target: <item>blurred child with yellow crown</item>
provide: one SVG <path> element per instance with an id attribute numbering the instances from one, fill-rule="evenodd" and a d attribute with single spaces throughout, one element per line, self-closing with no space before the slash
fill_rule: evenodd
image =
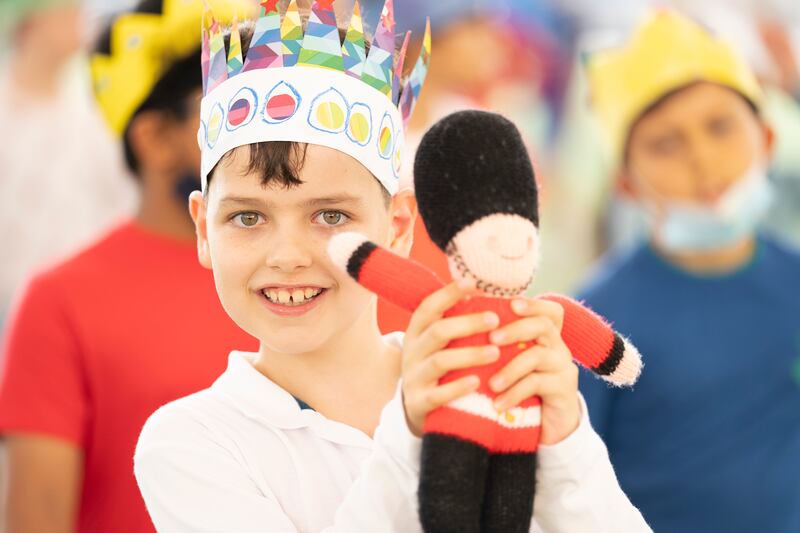
<path id="1" fill-rule="evenodd" d="M 202 81 L 197 69 L 201 50 L 196 38 L 202 15 L 202 4 L 177 0 L 145 0 L 133 11 L 116 15 L 91 58 L 97 100 L 112 131 L 120 137 L 129 165 L 139 182 L 142 198 L 136 218 L 123 223 L 84 250 L 32 278 L 11 317 L 0 376 L 0 432 L 5 440 L 3 501 L 0 505 L 0 529 L 12 532 L 150 532 L 154 530 L 136 486 L 131 463 L 138 434 L 147 417 L 162 404 L 206 386 L 224 367 L 224 350 L 254 342 L 226 317 L 214 292 L 212 276 L 197 263 L 192 222 L 186 211 L 186 186 L 199 187 L 199 151 L 195 141 Z M 40 225 L 33 212 L 19 211 L 17 224 Z M 220 17 L 231 19 L 234 3 L 215 2 Z M 80 188 L 80 179 L 66 178 L 63 187 Z M 252 10 L 250 2 L 238 3 L 241 15 Z M 50 157 L 47 146 L 36 146 L 42 159 Z M 70 134 L 79 141 L 90 142 L 78 129 Z M 83 158 L 81 165 L 90 167 L 95 161 Z"/>
<path id="2" fill-rule="evenodd" d="M 682 15 L 662 10 L 643 24 L 624 47 L 595 54 L 587 63 L 591 100 L 619 170 L 619 188 L 637 203 L 649 225 L 649 242 L 607 261 L 581 295 L 586 303 L 613 322 L 618 331 L 629 336 L 645 356 L 646 371 L 633 391 L 611 390 L 587 375 L 580 382 L 595 426 L 607 444 L 621 484 L 656 532 L 800 532 L 800 380 L 796 379 L 800 348 L 800 254 L 757 230 L 773 195 L 767 175 L 774 135 L 760 115 L 761 90 L 753 74 L 734 49 Z"/>
<path id="3" fill-rule="evenodd" d="M 421 55 L 412 62 L 407 55 L 408 34 L 396 50 L 393 1 L 386 1 L 372 42 L 365 38 L 358 1 L 346 30 L 339 30 L 332 0 L 315 0 L 305 21 L 296 4 L 268 0 L 255 24 L 235 25 L 226 37 L 215 17 L 207 16 L 202 67 L 206 79 L 198 139 L 202 149 L 202 191 L 193 192 L 189 205 L 197 227 L 199 261 L 213 271 L 220 300 L 237 325 L 261 341 L 257 353 L 231 352 L 227 369 L 210 388 L 164 406 L 148 419 L 137 445 L 134 468 L 142 494 L 157 528 L 162 531 L 223 532 L 293 531 L 359 533 L 421 531 L 417 501 L 422 445 L 422 420 L 432 410 L 478 389 L 476 375 L 440 384 L 447 371 L 500 361 L 500 345 L 516 345 L 547 336 L 546 363 L 534 371 L 529 365 L 506 365 L 496 373 L 496 389 L 513 407 L 534 395 L 542 396 L 542 444 L 534 472 L 538 493 L 533 518 L 520 525 L 527 531 L 651 531 L 618 487 L 601 440 L 592 430 L 577 390 L 577 372 L 557 326 L 564 311 L 557 303 L 518 298 L 509 325 L 501 327 L 497 312 L 442 316 L 467 294 L 454 283 L 428 295 L 414 314 L 406 334 L 381 335 L 376 320 L 376 296 L 360 286 L 329 257 L 327 248 L 333 237 L 353 230 L 405 257 L 409 253 L 417 207 L 412 191 L 400 188 L 405 129 L 425 80 L 431 52 L 429 30 L 424 35 Z M 491 331 L 497 344 L 445 349 L 450 340 Z M 486 417 L 500 421 L 500 413 L 484 403 Z M 484 490 L 465 473 L 463 483 Z M 523 417 L 518 422 L 532 428 L 535 420 Z M 444 524 L 442 531 L 456 531 L 458 524 Z M 475 146 L 480 155 L 492 148 Z"/>

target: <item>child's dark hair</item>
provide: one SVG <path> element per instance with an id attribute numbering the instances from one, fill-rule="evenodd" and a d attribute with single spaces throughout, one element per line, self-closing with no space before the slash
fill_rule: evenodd
<path id="1" fill-rule="evenodd" d="M 250 145 L 249 161 L 246 169 L 248 173 L 260 173 L 263 187 L 275 182 L 288 188 L 299 185 L 303 182 L 296 174 L 302 169 L 305 159 L 307 144 L 288 141 L 269 141 L 256 143 Z M 254 25 L 250 22 L 239 24 L 243 57 L 247 54 L 254 30 Z M 391 195 L 381 186 L 384 202 L 387 208 L 391 201 Z M 229 49 L 230 43 L 230 31 L 226 31 L 225 36 L 225 49 Z M 224 162 L 236 150 L 231 150 L 222 157 L 220 162 Z M 339 29 L 340 41 L 344 40 L 346 31 Z M 216 169 L 216 167 L 209 172 L 207 179 L 210 182 Z M 368 40 L 365 44 L 367 53 L 369 52 L 370 44 Z"/>
<path id="2" fill-rule="evenodd" d="M 199 67 L 201 59 L 199 43 L 197 49 L 188 56 L 179 58 L 168 67 L 142 104 L 138 107 L 128 122 L 123 134 L 123 144 L 125 161 L 128 169 L 137 177 L 140 170 L 140 163 L 132 148 L 129 136 L 129 128 L 135 117 L 144 111 L 156 111 L 161 112 L 177 120 L 185 120 L 191 118 L 192 106 L 189 98 L 193 93 L 202 87 L 202 75 Z M 142 13 L 163 14 L 163 0 L 141 0 L 133 12 Z M 111 23 L 100 36 L 95 47 L 97 53 L 108 55 L 111 53 Z"/>

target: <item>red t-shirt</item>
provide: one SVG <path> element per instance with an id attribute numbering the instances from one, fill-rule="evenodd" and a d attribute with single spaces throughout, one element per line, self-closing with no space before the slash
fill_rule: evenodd
<path id="1" fill-rule="evenodd" d="M 165 403 L 207 387 L 225 370 L 228 353 L 233 349 L 257 350 L 258 342 L 238 328 L 225 313 L 216 295 L 211 272 L 198 265 L 195 246 L 153 234 L 131 222 L 114 230 L 97 244 L 32 280 L 10 319 L 0 371 L 0 433 L 23 432 L 59 437 L 81 448 L 86 458 L 77 530 L 82 533 L 118 531 L 154 532 L 134 478 L 132 460 L 140 430 L 151 413 Z"/>

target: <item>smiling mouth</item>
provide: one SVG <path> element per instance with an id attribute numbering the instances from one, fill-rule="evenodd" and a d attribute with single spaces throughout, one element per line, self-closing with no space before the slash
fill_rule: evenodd
<path id="1" fill-rule="evenodd" d="M 289 307 L 297 307 L 308 304 L 313 301 L 327 290 L 317 287 L 305 287 L 279 288 L 275 288 L 266 288 L 261 291 L 262 295 L 270 302 L 274 304 Z"/>
<path id="2" fill-rule="evenodd" d="M 511 260 L 515 261 L 516 260 L 520 260 L 524 258 L 525 256 L 525 254 L 517 256 L 508 256 L 500 254 L 500 257 L 507 260 Z"/>

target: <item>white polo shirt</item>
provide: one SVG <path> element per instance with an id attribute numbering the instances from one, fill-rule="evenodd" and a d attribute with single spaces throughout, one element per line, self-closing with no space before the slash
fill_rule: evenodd
<path id="1" fill-rule="evenodd" d="M 355 428 L 330 420 L 309 409 L 301 409 L 294 397 L 252 367 L 255 354 L 232 352 L 227 370 L 210 388 L 164 406 L 149 418 L 140 436 L 135 455 L 135 476 L 154 523 L 160 532 L 245 533 L 333 532 L 350 533 L 419 533 L 416 494 L 419 476 L 421 440 L 409 432 L 399 394 L 385 406 L 373 439 Z M 540 446 L 534 521 L 531 531 L 597 532 L 650 531 L 641 516 L 620 489 L 603 443 L 592 429 L 585 412 L 578 430 L 556 446 Z M 403 336 L 393 333 L 386 341 L 399 346 Z"/>

